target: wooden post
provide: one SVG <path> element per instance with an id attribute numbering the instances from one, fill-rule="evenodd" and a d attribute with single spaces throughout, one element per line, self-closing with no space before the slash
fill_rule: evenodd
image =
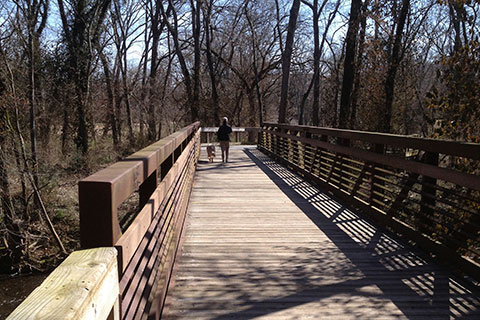
<path id="1" fill-rule="evenodd" d="M 119 284 L 116 254 L 116 248 L 97 248 L 86 250 L 76 251 L 71 254 L 44 280 L 42 284 L 38 287 L 8 316 L 7 320 L 61 320 L 92 319 L 102 320 L 107 318 L 120 319 L 118 302 L 119 290 Z"/>
<path id="2" fill-rule="evenodd" d="M 79 202 L 80 224 L 80 241 L 81 247 L 85 249 L 90 248 L 106 246 L 113 246 L 120 237 L 121 233 L 120 226 L 118 221 L 117 208 L 114 197 L 111 183 L 107 182 L 91 181 L 87 178 L 79 182 Z"/>

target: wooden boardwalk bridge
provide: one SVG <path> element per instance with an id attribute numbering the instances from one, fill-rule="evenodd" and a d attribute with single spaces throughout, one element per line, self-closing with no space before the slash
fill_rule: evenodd
<path id="1" fill-rule="evenodd" d="M 258 146 L 232 146 L 229 163 L 208 162 L 204 150 L 200 151 L 200 132 L 195 124 L 80 182 L 80 207 L 82 223 L 82 245 L 86 248 L 96 248 L 73 253 L 8 319 L 198 319 L 480 319 L 479 263 L 479 204 L 480 178 L 476 174 L 455 169 L 451 164 L 458 160 L 479 161 L 480 145 L 456 143 L 352 131 L 268 124 L 261 130 Z M 139 205 L 135 212 L 123 210 L 124 202 L 138 201 Z"/>

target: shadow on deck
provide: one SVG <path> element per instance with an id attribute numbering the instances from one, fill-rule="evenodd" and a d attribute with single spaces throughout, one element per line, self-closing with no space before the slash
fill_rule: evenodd
<path id="1" fill-rule="evenodd" d="M 198 169 L 200 185 L 194 186 L 194 197 L 190 209 L 186 238 L 174 279 L 174 285 L 168 296 L 164 318 L 247 319 L 255 318 L 290 319 L 322 318 L 377 319 L 382 318 L 431 319 L 480 319 L 480 301 L 478 289 L 453 276 L 404 242 L 387 232 L 376 227 L 358 214 L 255 149 L 232 150 L 233 162 L 228 165 L 201 163 Z M 200 199 L 202 192 L 212 192 L 207 175 L 229 173 L 228 179 L 238 179 L 236 188 L 231 184 L 225 186 L 238 198 L 243 197 L 248 206 L 242 204 L 242 200 L 229 199 L 234 209 L 227 208 L 222 212 L 217 203 L 201 200 L 206 206 L 196 209 L 195 189 Z M 257 189 L 254 182 L 262 177 L 266 180 Z M 243 192 L 254 186 L 257 195 Z M 304 215 L 288 218 L 292 211 Z M 252 176 L 240 179 L 241 171 Z M 278 202 L 278 207 L 269 207 L 273 201 Z M 244 180 L 248 184 L 241 187 Z M 268 214 L 262 215 L 260 209 Z"/>

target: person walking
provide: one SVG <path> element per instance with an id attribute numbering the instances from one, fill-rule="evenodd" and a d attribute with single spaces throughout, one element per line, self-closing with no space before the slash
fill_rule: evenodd
<path id="1" fill-rule="evenodd" d="M 220 144 L 222 155 L 222 162 L 228 162 L 229 147 L 230 137 L 230 133 L 232 132 L 232 128 L 228 124 L 228 119 L 224 116 L 222 125 L 219 128 L 217 132 L 217 138 Z"/>

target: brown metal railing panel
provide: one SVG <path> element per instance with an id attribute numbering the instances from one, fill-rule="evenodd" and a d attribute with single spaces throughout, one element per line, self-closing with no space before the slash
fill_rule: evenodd
<path id="1" fill-rule="evenodd" d="M 232 132 L 230 136 L 231 142 L 244 144 L 243 143 L 249 144 L 254 143 L 258 143 L 259 139 L 262 139 L 259 135 L 261 128 L 257 127 L 232 127 Z M 201 127 L 202 133 L 201 139 L 202 143 L 210 143 L 217 142 L 216 133 L 219 127 Z"/>
<path id="2" fill-rule="evenodd" d="M 183 228 L 194 174 L 200 151 L 200 124 L 197 122 L 147 147 L 119 162 L 79 182 L 81 231 L 81 243 L 83 247 L 115 246 L 118 251 L 118 258 L 120 302 L 120 311 L 123 319 L 159 318 Z M 119 225 L 118 207 L 128 198 L 137 191 L 139 195 L 139 213 L 126 213 L 133 215 L 124 231 Z"/>
<path id="3" fill-rule="evenodd" d="M 453 267 L 462 269 L 476 279 L 480 279 L 480 144 L 437 140 L 359 131 L 265 123 L 260 136 L 259 148 L 274 157 L 309 180 L 324 186 L 342 199 L 362 209 L 383 225 L 405 236 L 444 261 L 450 261 Z"/>

